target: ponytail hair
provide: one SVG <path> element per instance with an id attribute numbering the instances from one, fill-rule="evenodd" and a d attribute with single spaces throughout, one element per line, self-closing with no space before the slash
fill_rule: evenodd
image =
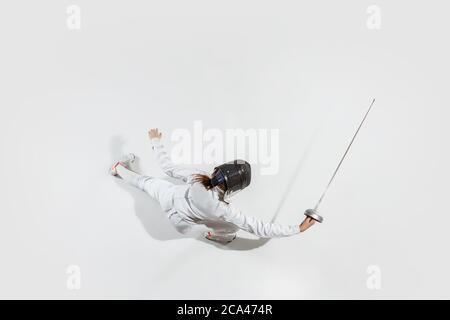
<path id="1" fill-rule="evenodd" d="M 212 185 L 212 179 L 208 175 L 200 174 L 194 174 L 193 177 L 193 181 L 201 184 L 204 186 L 206 190 L 210 190 L 216 187 Z M 223 183 L 216 186 L 219 190 L 219 200 L 228 203 L 224 200 L 225 190 L 225 186 Z"/>
<path id="2" fill-rule="evenodd" d="M 207 190 L 211 190 L 214 186 L 212 184 L 212 180 L 209 176 L 202 174 L 194 174 L 193 177 L 194 177 L 193 180 L 195 182 L 201 183 Z"/>

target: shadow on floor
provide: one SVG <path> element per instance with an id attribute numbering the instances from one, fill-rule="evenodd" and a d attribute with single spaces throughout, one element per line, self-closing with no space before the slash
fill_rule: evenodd
<path id="1" fill-rule="evenodd" d="M 207 243 L 211 245 L 211 244 L 218 248 L 223 250 L 242 251 L 253 250 L 257 248 L 261 247 L 267 243 L 270 239 L 263 238 L 257 239 L 250 239 L 246 238 L 238 237 L 230 243 L 226 245 L 223 245 L 216 242 L 210 241 L 202 237 L 199 237 L 198 240 Z"/>
<path id="2" fill-rule="evenodd" d="M 130 194 L 134 201 L 134 208 L 136 216 L 143 226 L 149 236 L 157 240 L 164 241 L 176 239 L 186 238 L 186 236 L 179 233 L 174 229 L 165 215 L 158 202 L 150 197 L 144 192 L 134 187 L 127 184 L 119 178 L 115 178 L 115 183 L 121 188 Z M 125 153 L 123 149 L 124 149 L 125 140 L 119 136 L 115 136 L 111 139 L 110 146 L 111 156 L 113 160 L 111 162 L 121 157 Z M 133 164 L 132 169 L 137 172 L 141 172 L 140 168 L 139 157 Z"/>
<path id="3" fill-rule="evenodd" d="M 260 239 L 237 238 L 232 242 L 226 245 L 222 245 L 218 243 L 205 239 L 202 235 L 184 235 L 177 232 L 172 226 L 157 202 L 142 191 L 124 183 L 121 179 L 117 178 L 116 183 L 131 195 L 134 200 L 135 206 L 135 213 L 142 224 L 148 235 L 157 240 L 163 241 L 186 238 L 194 238 L 205 243 L 211 244 L 220 249 L 240 251 L 253 250 L 267 244 L 271 239 L 260 238 Z M 281 210 L 289 192 L 295 181 L 296 176 L 301 169 L 310 151 L 313 139 L 312 138 L 297 164 L 285 191 L 283 196 L 271 221 L 274 222 L 278 216 Z M 110 147 L 112 159 L 117 159 L 125 153 L 123 149 L 126 140 L 119 136 L 114 136 L 111 140 Z M 138 157 L 132 168 L 135 172 L 140 172 L 139 159 Z"/>

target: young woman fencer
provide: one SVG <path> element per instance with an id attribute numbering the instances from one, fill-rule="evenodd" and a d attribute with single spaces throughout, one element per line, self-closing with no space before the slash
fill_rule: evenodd
<path id="1" fill-rule="evenodd" d="M 227 202 L 228 198 L 234 193 L 242 190 L 250 184 L 251 176 L 251 169 L 250 164 L 242 160 L 231 161 L 215 168 L 211 176 L 199 170 L 177 165 L 172 162 L 160 140 L 162 135 L 157 129 L 150 129 L 149 136 L 158 162 L 164 172 L 171 177 L 181 179 L 185 184 L 176 185 L 165 180 L 136 173 L 130 169 L 130 164 L 134 162 L 136 156 L 130 153 L 110 167 L 110 173 L 114 176 L 120 177 L 128 183 L 144 191 L 157 200 L 167 215 L 170 221 L 177 231 L 184 234 L 190 230 L 194 225 L 202 224 L 213 230 L 206 233 L 205 237 L 210 240 L 225 244 L 230 242 L 236 238 L 236 233 L 240 229 L 264 238 L 282 237 L 294 235 L 304 231 L 313 225 L 315 221 L 307 216 L 300 225 L 286 225 L 264 222 L 256 218 L 244 215 L 241 211 Z"/>

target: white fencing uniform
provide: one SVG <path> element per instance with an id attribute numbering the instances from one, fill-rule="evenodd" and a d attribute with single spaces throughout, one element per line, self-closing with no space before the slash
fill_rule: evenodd
<path id="1" fill-rule="evenodd" d="M 175 185 L 162 179 L 137 175 L 130 183 L 143 190 L 158 201 L 173 225 L 179 232 L 184 233 L 190 230 L 193 225 L 203 224 L 212 229 L 215 234 L 226 236 L 234 235 L 240 229 L 244 230 L 257 236 L 266 238 L 290 236 L 300 232 L 299 225 L 285 225 L 264 222 L 255 218 L 244 215 L 241 211 L 229 204 L 219 200 L 219 193 L 215 188 L 208 190 L 200 183 L 193 181 L 193 174 L 208 174 L 204 172 L 183 166 L 175 165 L 171 160 L 159 139 L 151 139 L 153 148 L 156 153 L 157 160 L 162 169 L 168 176 L 182 180 L 186 183 L 182 185 Z"/>

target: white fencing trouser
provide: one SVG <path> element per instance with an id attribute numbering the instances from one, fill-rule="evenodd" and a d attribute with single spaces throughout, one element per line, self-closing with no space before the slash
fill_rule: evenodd
<path id="1" fill-rule="evenodd" d="M 190 231 L 195 223 L 193 222 L 186 221 L 185 215 L 177 209 L 177 203 L 179 203 L 181 209 L 185 206 L 187 199 L 183 197 L 179 197 L 175 196 L 175 190 L 177 186 L 163 179 L 146 176 L 138 176 L 134 185 L 148 194 L 159 202 L 162 208 L 166 213 L 170 222 L 177 231 L 184 234 Z M 220 221 L 209 220 L 200 222 L 212 229 L 216 238 L 222 238 L 225 240 L 232 240 L 235 236 L 239 228 L 232 224 L 225 221 Z"/>
<path id="2" fill-rule="evenodd" d="M 165 180 L 157 178 L 141 175 L 119 164 L 116 169 L 119 176 L 127 183 L 145 192 L 158 201 L 161 207 L 168 216 L 169 220 L 176 230 L 182 233 L 186 233 L 191 227 L 187 222 L 183 220 L 175 210 L 173 210 L 173 198 L 175 185 Z"/>
<path id="3" fill-rule="evenodd" d="M 195 222 L 190 222 L 185 220 L 183 213 L 178 212 L 175 203 L 181 200 L 180 207 L 184 207 L 187 199 L 175 197 L 175 190 L 177 186 L 165 180 L 148 176 L 140 175 L 123 167 L 119 167 L 118 171 L 120 176 L 128 183 L 147 193 L 153 198 L 158 201 L 162 209 L 163 209 L 172 225 L 178 232 L 184 234 L 190 231 Z M 224 221 L 201 221 L 208 227 L 212 229 L 217 237 L 222 237 L 227 240 L 234 237 L 239 228 L 231 224 Z"/>
<path id="4" fill-rule="evenodd" d="M 183 234 L 187 233 L 192 227 L 192 225 L 184 220 L 180 214 L 174 209 L 173 204 L 173 200 L 175 185 L 163 179 L 146 176 L 139 175 L 132 184 L 134 186 L 150 195 L 153 198 L 158 201 L 161 207 L 167 215 L 168 218 L 174 228 L 179 232 Z"/>

